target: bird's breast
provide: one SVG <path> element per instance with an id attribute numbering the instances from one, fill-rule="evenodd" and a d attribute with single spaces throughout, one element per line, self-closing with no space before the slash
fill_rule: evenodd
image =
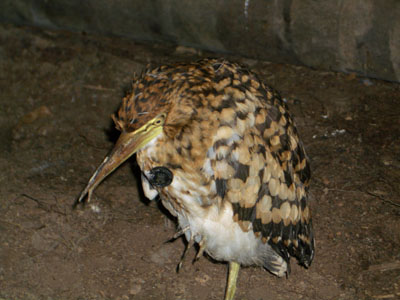
<path id="1" fill-rule="evenodd" d="M 244 232 L 233 218 L 233 211 L 231 203 L 227 202 L 222 204 L 218 201 L 218 197 L 215 181 L 207 178 L 207 167 L 209 164 L 206 157 L 203 164 L 202 172 L 194 169 L 190 171 L 189 162 L 184 166 L 169 167 L 173 175 L 172 182 L 167 186 L 160 188 L 153 186 L 153 191 L 156 190 L 159 192 L 163 205 L 169 210 L 172 215 L 176 216 L 181 228 L 186 229 L 185 234 L 188 240 L 194 239 L 197 242 L 204 241 L 205 245 L 205 250 L 213 257 L 218 260 L 228 261 L 233 260 L 237 261 L 244 265 L 255 264 L 260 264 L 262 259 L 257 252 L 262 244 L 252 231 Z M 155 156 L 158 150 L 155 144 L 153 147 L 148 147 L 139 152 L 137 156 L 138 163 L 144 174 L 150 174 L 151 170 L 157 167 L 169 165 L 165 162 L 161 162 L 159 156 Z M 149 181 L 143 183 L 145 191 L 149 189 Z M 164 147 L 164 154 L 166 150 Z"/>

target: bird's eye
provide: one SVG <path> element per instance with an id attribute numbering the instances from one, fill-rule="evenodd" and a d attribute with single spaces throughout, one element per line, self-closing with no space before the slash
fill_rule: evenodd
<path id="1" fill-rule="evenodd" d="M 161 120 L 159 119 L 155 121 L 155 125 L 160 125 L 161 124 Z"/>

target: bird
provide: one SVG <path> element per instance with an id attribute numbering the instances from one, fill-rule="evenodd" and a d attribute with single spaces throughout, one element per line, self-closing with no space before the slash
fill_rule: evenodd
<path id="1" fill-rule="evenodd" d="M 133 82 L 131 93 L 124 97 L 117 114 L 112 116 L 116 127 L 121 133 L 114 147 L 97 169 L 75 203 L 90 201 L 94 189 L 112 172 L 136 153 L 136 160 L 141 172 L 141 181 L 145 196 L 151 200 L 159 197 L 163 205 L 177 219 L 178 229 L 177 236 L 183 235 L 189 244 L 198 244 L 198 258 L 205 253 L 211 258 L 228 264 L 228 275 L 225 292 L 225 300 L 234 299 L 240 266 L 260 266 L 280 278 L 290 274 L 290 257 L 296 258 L 299 264 L 308 269 L 316 252 L 309 199 L 310 163 L 287 105 L 278 92 L 262 82 L 256 74 L 244 66 L 223 58 L 204 58 L 198 61 L 175 63 L 147 69 Z"/>

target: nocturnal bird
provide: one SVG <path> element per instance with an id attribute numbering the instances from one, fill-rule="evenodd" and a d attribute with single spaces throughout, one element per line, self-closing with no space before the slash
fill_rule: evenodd
<path id="1" fill-rule="evenodd" d="M 196 242 L 199 246 L 198 257 L 205 251 L 209 256 L 218 261 L 228 262 L 229 268 L 225 299 L 233 300 L 240 266 L 258 265 L 280 277 L 287 275 L 290 271 L 289 261 L 291 256 L 296 258 L 300 264 L 309 267 L 314 257 L 314 239 L 308 197 L 310 170 L 308 159 L 294 123 L 286 105 L 277 92 L 262 83 L 257 76 L 240 65 L 223 60 L 204 59 L 197 62 L 168 65 L 145 71 L 138 80 L 133 83 L 131 94 L 124 98 L 117 116 L 113 116 L 116 127 L 121 133 L 114 148 L 97 169 L 77 201 L 79 204 L 88 194 L 88 202 L 96 186 L 123 162 L 136 153 L 136 158 L 142 173 L 142 184 L 146 197 L 153 199 L 159 196 L 163 204 L 177 220 L 180 230 L 190 244 Z"/>

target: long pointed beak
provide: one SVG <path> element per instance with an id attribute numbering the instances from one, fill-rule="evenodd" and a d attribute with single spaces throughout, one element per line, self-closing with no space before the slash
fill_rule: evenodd
<path id="1" fill-rule="evenodd" d="M 111 173 L 136 152 L 149 142 L 155 136 L 154 131 L 151 135 L 147 132 L 140 130 L 133 132 L 122 132 L 113 149 L 105 158 L 101 165 L 97 169 L 90 179 L 87 185 L 80 195 L 76 203 L 82 202 L 86 195 L 88 195 L 87 200 L 89 202 L 91 198 L 93 190 Z"/>

